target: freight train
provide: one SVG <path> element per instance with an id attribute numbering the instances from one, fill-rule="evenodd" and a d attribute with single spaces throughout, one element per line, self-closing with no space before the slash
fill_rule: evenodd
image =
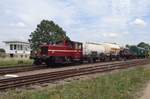
<path id="1" fill-rule="evenodd" d="M 34 64 L 37 65 L 39 65 L 44 63 L 50 66 L 56 63 L 81 63 L 87 61 L 85 62 L 93 63 L 97 61 L 108 61 L 125 59 L 140 58 L 144 58 L 148 57 L 147 50 L 134 46 L 127 49 L 128 48 L 121 48 L 119 45 L 111 43 L 101 43 L 103 44 L 87 42 L 84 43 L 72 41 L 63 40 L 65 41 L 61 41 L 54 44 L 44 44 L 39 47 L 40 51 L 36 52 L 37 53 L 32 53 L 32 55 L 31 55 L 34 60 Z"/>

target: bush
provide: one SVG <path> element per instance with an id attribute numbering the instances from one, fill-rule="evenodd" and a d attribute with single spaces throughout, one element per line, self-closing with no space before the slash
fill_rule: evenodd
<path id="1" fill-rule="evenodd" d="M 0 49 L 0 57 L 5 57 L 6 56 L 5 51 L 4 49 Z"/>

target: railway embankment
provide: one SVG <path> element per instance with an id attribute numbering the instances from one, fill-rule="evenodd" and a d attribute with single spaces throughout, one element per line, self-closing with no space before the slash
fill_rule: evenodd
<path id="1" fill-rule="evenodd" d="M 95 74 L 96 76 L 86 76 L 84 77 L 89 79 L 87 79 L 81 80 L 83 79 L 77 80 L 70 80 L 70 82 L 66 84 L 67 83 L 60 83 L 62 84 L 56 83 L 52 88 L 50 84 L 46 87 L 38 88 L 30 90 L 11 90 L 6 92 L 2 92 L 0 95 L 0 99 L 111 99 L 135 99 L 133 98 L 137 99 L 137 96 L 140 95 L 136 93 L 140 91 L 141 91 L 146 83 L 149 82 L 150 78 L 150 64 L 142 66 L 129 69 L 121 70 L 120 70 L 108 73 L 103 74 L 105 75 L 99 74 L 101 75 Z"/>
<path id="2" fill-rule="evenodd" d="M 22 65 L 32 65 L 33 61 L 34 60 L 28 59 L 21 58 L 23 59 L 17 58 L 1 58 L 0 56 L 0 68 L 3 67 L 16 67 Z"/>

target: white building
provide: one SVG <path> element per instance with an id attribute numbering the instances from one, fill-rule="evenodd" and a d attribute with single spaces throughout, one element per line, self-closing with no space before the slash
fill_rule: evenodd
<path id="1" fill-rule="evenodd" d="M 31 48 L 30 50 L 30 44 L 28 42 L 16 41 L 4 41 L 5 45 L 5 48 L 4 48 L 6 52 L 6 55 L 12 57 L 24 58 L 28 58 L 30 55 Z"/>

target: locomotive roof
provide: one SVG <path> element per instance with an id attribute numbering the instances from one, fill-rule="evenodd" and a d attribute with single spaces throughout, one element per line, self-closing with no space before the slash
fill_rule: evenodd
<path id="1" fill-rule="evenodd" d="M 77 43 L 81 43 L 83 42 L 75 41 L 70 41 L 73 42 Z"/>
<path id="2" fill-rule="evenodd" d="M 84 43 L 91 44 L 97 45 L 101 45 L 103 44 L 92 42 L 86 42 Z"/>
<path id="3" fill-rule="evenodd" d="M 139 49 L 146 50 L 145 48 L 139 47 L 138 46 Z"/>

